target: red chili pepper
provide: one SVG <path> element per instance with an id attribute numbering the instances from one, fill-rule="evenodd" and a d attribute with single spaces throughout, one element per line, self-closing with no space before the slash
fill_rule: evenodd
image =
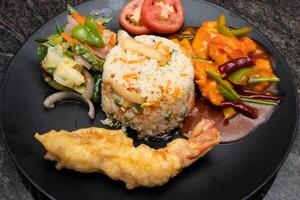
<path id="1" fill-rule="evenodd" d="M 268 92 L 267 92 L 264 94 L 257 92 L 249 90 L 246 90 L 244 89 L 240 91 L 242 93 L 239 95 L 243 98 L 257 99 L 261 99 L 272 100 L 277 101 L 281 99 L 283 97 L 274 95 L 272 93 Z"/>
<path id="2" fill-rule="evenodd" d="M 229 107 L 229 106 L 233 107 L 246 116 L 250 118 L 254 119 L 258 118 L 258 110 L 255 108 L 251 106 L 244 104 L 240 102 L 223 102 L 219 105 L 222 107 Z"/>
<path id="3" fill-rule="evenodd" d="M 256 94 L 254 95 L 240 95 L 241 98 L 257 99 L 272 100 L 277 101 L 281 99 L 281 97 L 279 96 L 268 95 L 262 94 Z"/>
<path id="4" fill-rule="evenodd" d="M 239 58 L 232 61 L 227 62 L 219 66 L 218 68 L 221 73 L 226 73 L 226 74 L 234 72 L 242 68 L 254 65 L 255 64 L 255 60 L 253 58 L 245 57 L 243 58 Z"/>

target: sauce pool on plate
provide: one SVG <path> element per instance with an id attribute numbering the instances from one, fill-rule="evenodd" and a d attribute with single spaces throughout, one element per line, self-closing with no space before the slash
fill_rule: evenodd
<path id="1" fill-rule="evenodd" d="M 258 126 L 268 120 L 272 113 L 274 109 L 272 106 L 256 105 L 260 116 L 256 119 L 251 119 L 240 114 L 236 116 L 229 120 L 225 120 L 221 109 L 212 106 L 205 100 L 196 95 L 196 100 L 195 105 L 187 117 L 186 117 L 180 130 L 180 133 L 188 137 L 190 133 L 200 120 L 204 118 L 206 119 L 210 119 L 215 121 L 216 128 L 220 131 L 221 137 L 221 142 L 224 143 L 234 142 L 243 138 L 253 131 Z"/>

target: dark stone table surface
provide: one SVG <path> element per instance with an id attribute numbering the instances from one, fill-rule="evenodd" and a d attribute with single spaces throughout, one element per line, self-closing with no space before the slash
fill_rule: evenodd
<path id="1" fill-rule="evenodd" d="M 243 16 L 252 23 L 268 37 L 285 57 L 296 82 L 298 95 L 300 95 L 300 0 L 209 0 L 223 6 Z M 11 59 L 22 44 L 34 31 L 54 16 L 65 10 L 67 2 L 78 5 L 86 0 L 74 0 L 70 1 L 56 0 L 0 0 L 0 80 L 2 79 Z M 293 200 L 300 199 L 300 136 L 299 131 L 294 145 L 287 159 L 278 173 L 277 177 L 274 177 L 275 181 L 271 181 L 260 191 L 252 199 L 263 199 L 272 200 Z M 45 199 L 17 170 L 9 156 L 1 136 L 0 141 L 0 200 L 13 199 L 23 200 L 38 199 Z"/>

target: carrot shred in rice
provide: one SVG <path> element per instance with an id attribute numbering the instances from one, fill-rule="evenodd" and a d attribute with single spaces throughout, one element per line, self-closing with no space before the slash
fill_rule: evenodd
<path id="1" fill-rule="evenodd" d="M 130 79 L 138 79 L 139 78 L 138 74 L 134 73 L 130 74 L 127 74 L 123 76 L 123 78 L 128 84 L 130 88 L 131 86 Z"/>
<path id="2" fill-rule="evenodd" d="M 170 49 L 168 46 L 163 46 L 163 48 L 166 54 L 166 60 L 169 62 L 171 60 L 171 56 Z"/>
<path id="3" fill-rule="evenodd" d="M 153 107 L 159 107 L 160 105 L 160 101 L 158 100 L 154 100 L 156 101 L 148 101 L 142 104 L 141 105 L 142 108 Z"/>
<path id="4" fill-rule="evenodd" d="M 164 90 L 161 85 L 161 87 L 159 87 L 162 93 L 161 94 L 158 98 L 157 100 L 153 101 L 147 101 L 147 102 L 142 104 L 141 107 L 145 108 L 148 107 L 156 107 L 160 106 L 160 101 L 168 94 L 170 90 L 170 86 L 171 82 L 172 81 L 168 80 L 167 84 Z M 172 103 L 173 102 L 180 96 L 182 91 L 181 90 L 179 87 L 177 87 L 172 95 L 172 100 L 167 101 L 168 103 Z"/>
<path id="5" fill-rule="evenodd" d="M 132 74 L 127 74 L 122 77 L 126 80 L 131 79 L 138 79 L 139 78 L 138 74 L 134 73 L 130 73 Z"/>
<path id="6" fill-rule="evenodd" d="M 168 63 L 171 59 L 171 55 L 170 48 L 167 46 L 163 45 L 162 41 L 160 41 L 156 43 L 154 47 L 155 50 L 160 51 L 160 52 L 165 54 L 166 58 L 166 60 Z"/>
<path id="7" fill-rule="evenodd" d="M 158 50 L 162 44 L 162 41 L 160 41 L 156 43 L 154 47 L 155 50 Z"/>
<path id="8" fill-rule="evenodd" d="M 170 86 L 171 82 L 172 81 L 168 80 L 166 87 L 162 95 L 162 97 L 163 97 L 168 94 L 169 90 L 170 90 Z"/>
<path id="9" fill-rule="evenodd" d="M 178 99 L 180 96 L 182 92 L 182 90 L 178 87 L 176 87 L 174 92 L 173 95 L 172 94 L 174 100 Z"/>

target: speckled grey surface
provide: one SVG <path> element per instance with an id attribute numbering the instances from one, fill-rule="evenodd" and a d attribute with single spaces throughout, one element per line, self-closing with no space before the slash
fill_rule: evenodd
<path id="1" fill-rule="evenodd" d="M 265 34 L 269 38 L 285 57 L 294 76 L 297 87 L 298 97 L 300 94 L 300 0 L 209 0 L 227 8 L 243 16 Z M 25 40 L 38 28 L 54 16 L 65 10 L 66 1 L 58 0 L 0 0 L 0 79 L 2 79 L 10 60 Z M 280 170 L 271 188 L 265 197 L 268 200 L 274 200 L 289 199 L 293 200 L 300 199 L 300 136 L 299 131 L 294 145 L 287 159 Z M 2 138 L 0 138 L 0 200 L 13 199 L 44 199 L 36 189 L 32 187 L 24 177 L 20 175 L 9 156 L 6 149 Z M 74 0 L 67 2 L 77 5 L 86 0 Z M 254 199 L 260 199 L 262 195 L 258 194 Z M 267 187 L 262 191 L 267 191 Z"/>

